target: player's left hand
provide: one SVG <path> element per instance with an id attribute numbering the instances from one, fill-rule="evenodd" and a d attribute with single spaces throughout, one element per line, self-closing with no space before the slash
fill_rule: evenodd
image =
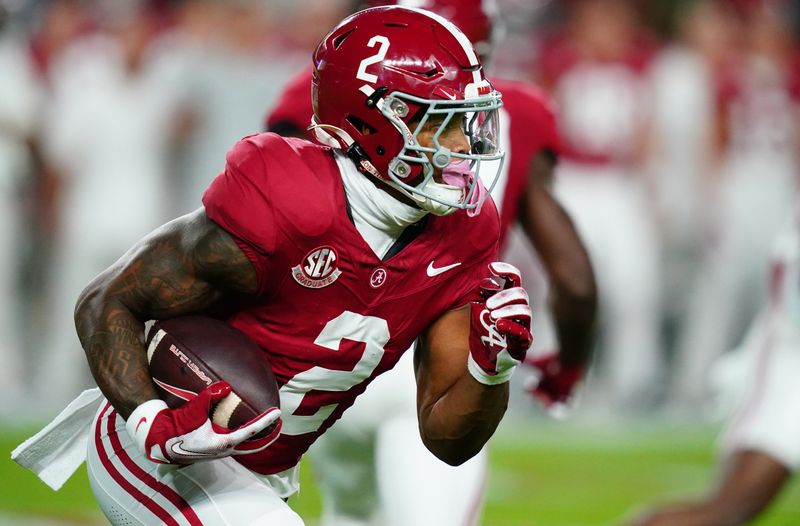
<path id="1" fill-rule="evenodd" d="M 532 342 L 531 327 L 531 310 L 527 292 L 522 288 L 519 270 L 507 263 L 494 262 L 489 265 L 491 276 L 483 279 L 479 287 L 477 300 L 470 303 L 471 311 L 471 323 L 469 343 L 470 351 L 468 370 L 476 380 L 486 385 L 493 385 L 507 382 L 515 369 L 521 362 Z"/>
<path id="2" fill-rule="evenodd" d="M 555 409 L 559 406 L 566 406 L 569 402 L 576 386 L 583 377 L 585 368 L 581 365 L 566 366 L 562 361 L 559 353 L 554 352 L 542 355 L 525 357 L 524 363 L 535 370 L 536 375 L 526 386 L 526 390 L 535 398 L 540 401 L 545 408 L 549 410 Z"/>
<path id="3" fill-rule="evenodd" d="M 142 403 L 131 413 L 126 422 L 126 428 L 141 453 L 150 460 L 156 463 L 186 464 L 236 455 L 250 454 L 265 449 L 279 437 L 281 425 L 279 408 L 271 408 L 244 425 L 229 430 L 212 423 L 210 416 L 212 407 L 233 391 L 228 382 L 216 382 L 200 392 L 197 397 L 171 410 L 163 400 L 155 399 Z M 267 437 L 252 439 L 255 435 L 277 422 L 275 428 Z"/>

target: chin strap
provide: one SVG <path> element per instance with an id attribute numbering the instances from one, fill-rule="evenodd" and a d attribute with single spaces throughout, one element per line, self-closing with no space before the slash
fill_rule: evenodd
<path id="1" fill-rule="evenodd" d="M 363 150 L 352 138 L 347 132 L 340 128 L 333 125 L 324 124 L 317 122 L 316 117 L 312 115 L 312 124 L 306 129 L 314 132 L 316 138 L 321 144 L 344 151 L 351 160 L 358 166 L 360 170 L 373 176 L 382 179 L 379 173 Z"/>
<path id="2" fill-rule="evenodd" d="M 321 143 L 327 146 L 338 149 L 347 150 L 351 145 L 355 143 L 351 136 L 344 130 L 336 126 L 320 123 L 316 120 L 316 116 L 312 116 L 311 123 L 306 131 L 313 131 L 316 139 Z"/>

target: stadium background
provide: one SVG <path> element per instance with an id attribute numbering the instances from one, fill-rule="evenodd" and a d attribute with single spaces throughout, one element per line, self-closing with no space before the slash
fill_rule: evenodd
<path id="1" fill-rule="evenodd" d="M 764 296 L 768 240 L 776 228 L 770 218 L 787 211 L 795 191 L 800 135 L 800 61 L 796 52 L 800 7 L 797 0 L 498 0 L 499 28 L 489 70 L 502 77 L 536 81 L 555 96 L 576 150 L 588 143 L 634 174 L 646 191 L 648 216 L 659 269 L 650 285 L 658 291 L 655 375 L 642 390 L 614 397 L 615 381 L 602 346 L 575 413 L 565 422 L 550 420 L 523 392 L 524 375 L 516 375 L 512 407 L 491 445 L 491 468 L 484 525 L 616 525 L 640 505 L 694 495 L 714 480 L 714 448 L 723 419 L 743 390 L 744 374 L 733 352 Z M 152 227 L 196 207 L 203 188 L 221 168 L 226 149 L 242 136 L 262 129 L 264 115 L 293 74 L 303 68 L 316 41 L 354 6 L 345 0 L 161 0 L 0 0 L 0 311 L 0 451 L 9 452 L 91 382 L 71 326 L 71 304 L 83 284 Z M 82 470 L 57 494 L 6 458 L 0 462 L 0 525 L 102 524 Z M 569 93 L 559 92 L 559 80 L 571 69 L 570 50 L 593 38 L 606 43 L 612 56 L 604 57 L 638 85 L 637 103 L 580 84 L 588 100 L 608 101 L 621 109 L 593 114 L 589 135 L 576 133 Z M 800 524 L 800 489 L 795 482 L 758 525 Z M 312 526 L 320 505 L 310 469 L 304 469 L 303 492 L 291 502 Z M 576 24 L 582 6 L 593 2 L 623 17 Z M 534 277 L 538 269 L 526 245 L 516 237 L 509 256 Z M 543 297 L 541 278 L 531 278 L 528 286 Z M 540 347 L 548 344 L 547 326 L 536 334 Z M 624 53 L 625 45 L 636 48 L 635 60 Z M 608 133 L 627 128 L 629 135 Z"/>

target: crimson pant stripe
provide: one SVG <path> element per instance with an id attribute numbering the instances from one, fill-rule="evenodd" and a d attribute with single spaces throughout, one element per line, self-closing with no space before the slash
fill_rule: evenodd
<path id="1" fill-rule="evenodd" d="M 133 475 L 167 499 L 171 503 L 177 508 L 192 526 L 202 526 L 202 522 L 188 503 L 184 500 L 182 496 L 169 486 L 159 481 L 149 474 L 134 461 L 123 448 L 115 426 L 113 420 L 117 413 L 113 410 L 108 420 L 108 436 L 114 449 L 118 453 L 118 457 L 123 464 Z"/>
<path id="2" fill-rule="evenodd" d="M 151 499 L 143 494 L 135 487 L 116 469 L 108 455 L 102 442 L 101 433 L 101 429 L 102 415 L 96 424 L 95 431 L 95 443 L 100 461 L 108 473 L 112 478 L 121 488 L 132 496 L 135 500 L 143 505 L 151 512 L 155 515 L 165 524 L 172 526 L 179 526 L 176 520 L 171 517 L 169 513 Z M 113 411 L 108 415 L 109 427 L 111 427 L 112 417 L 116 414 Z M 107 403 L 100 415 L 108 411 L 110 404 Z"/>

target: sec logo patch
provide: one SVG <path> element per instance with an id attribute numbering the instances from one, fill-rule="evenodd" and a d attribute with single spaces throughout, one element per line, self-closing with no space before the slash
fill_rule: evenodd
<path id="1" fill-rule="evenodd" d="M 330 285 L 336 281 L 342 272 L 338 267 L 338 253 L 332 246 L 323 246 L 314 249 L 305 256 L 303 262 L 292 268 L 292 275 L 296 282 L 305 287 L 310 288 L 321 288 Z"/>

